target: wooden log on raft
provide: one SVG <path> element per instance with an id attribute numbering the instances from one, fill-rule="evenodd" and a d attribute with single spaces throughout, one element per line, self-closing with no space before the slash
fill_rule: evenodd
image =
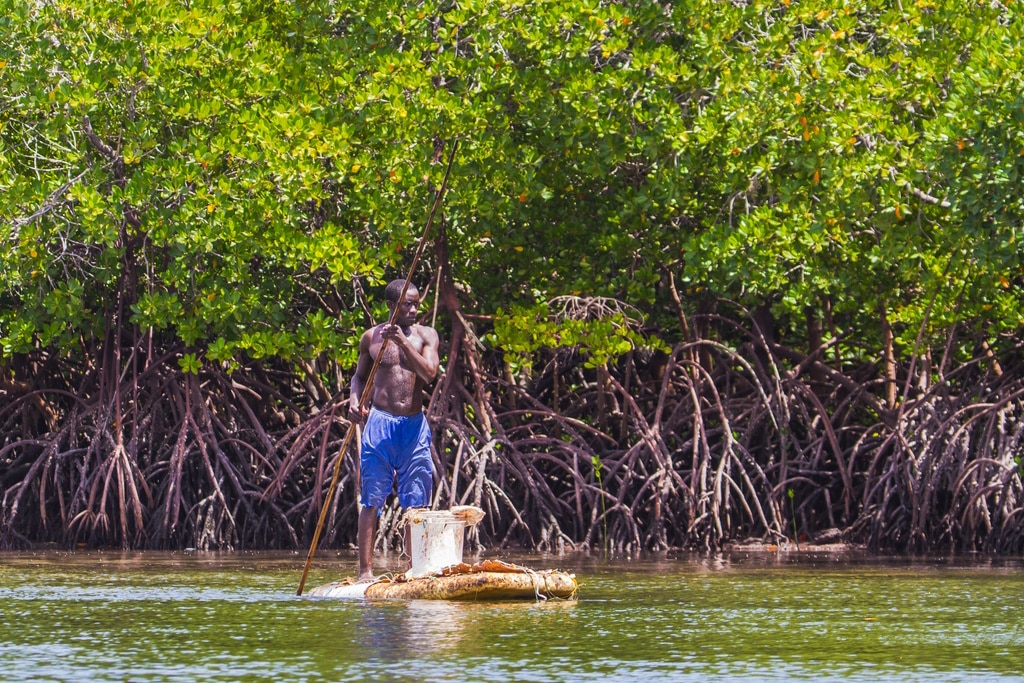
<path id="1" fill-rule="evenodd" d="M 472 565 L 464 564 L 448 567 L 435 575 L 421 578 L 406 579 L 404 575 L 393 578 L 383 578 L 369 584 L 354 584 L 350 581 L 333 582 L 313 589 L 306 594 L 311 597 L 364 597 L 370 599 L 423 599 L 472 601 L 476 600 L 545 599 L 553 598 L 572 599 L 576 597 L 577 583 L 574 575 L 552 570 L 537 571 L 498 561 L 489 560 Z"/>
<path id="2" fill-rule="evenodd" d="M 570 598 L 574 596 L 577 588 L 576 581 L 571 575 L 555 572 L 508 573 L 504 572 L 477 572 L 479 573 L 452 575 L 445 577 L 431 577 L 404 582 L 379 581 L 368 586 L 364 597 L 372 599 L 432 599 L 455 600 L 488 600 Z"/>

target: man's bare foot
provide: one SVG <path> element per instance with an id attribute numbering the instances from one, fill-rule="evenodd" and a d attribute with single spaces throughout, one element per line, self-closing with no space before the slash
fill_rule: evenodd
<path id="1" fill-rule="evenodd" d="M 356 581 L 357 584 L 366 583 L 372 583 L 376 581 L 376 577 L 371 572 L 367 572 L 359 575 Z"/>

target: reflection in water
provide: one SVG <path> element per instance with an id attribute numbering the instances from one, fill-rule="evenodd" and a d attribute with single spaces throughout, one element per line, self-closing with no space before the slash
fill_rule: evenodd
<path id="1" fill-rule="evenodd" d="M 412 653 L 423 654 L 454 648 L 463 637 L 467 617 L 463 604 L 441 601 L 414 600 L 405 602 L 386 603 L 373 601 L 361 603 L 359 625 L 354 639 L 367 658 L 386 662 L 407 659 Z"/>

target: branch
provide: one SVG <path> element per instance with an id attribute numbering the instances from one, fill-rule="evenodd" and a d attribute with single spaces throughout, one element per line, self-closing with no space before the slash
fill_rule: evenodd
<path id="1" fill-rule="evenodd" d="M 94 147 L 106 158 L 111 161 L 115 160 L 116 156 L 115 150 L 105 143 L 94 130 L 91 124 L 90 117 L 87 115 L 83 117 L 83 129 L 87 137 Z"/>
<path id="2" fill-rule="evenodd" d="M 909 182 L 905 187 L 909 192 L 922 201 L 930 204 L 939 206 L 943 208 L 950 208 L 951 204 L 949 201 L 940 199 L 928 194 L 921 190 L 912 186 Z"/>
<path id="3" fill-rule="evenodd" d="M 63 195 L 89 171 L 88 167 L 78 175 L 73 178 L 62 185 L 49 195 L 40 207 L 34 212 L 28 216 L 20 218 L 12 219 L 9 237 L 12 242 L 17 241 L 21 228 L 31 223 L 57 208 Z"/>

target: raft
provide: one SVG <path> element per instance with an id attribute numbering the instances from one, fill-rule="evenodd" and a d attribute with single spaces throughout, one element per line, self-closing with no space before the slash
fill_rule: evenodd
<path id="1" fill-rule="evenodd" d="M 408 527 L 411 543 L 411 568 L 406 573 L 359 584 L 351 579 L 330 583 L 313 589 L 307 594 L 312 597 L 335 598 L 458 600 L 467 601 L 529 599 L 544 600 L 553 598 L 572 599 L 576 597 L 577 583 L 574 575 L 553 570 L 539 571 L 497 560 L 485 560 L 472 565 L 463 562 L 464 528 L 477 524 L 484 516 L 483 510 L 474 506 L 457 506 L 447 510 L 410 509 L 402 520 Z"/>
<path id="2" fill-rule="evenodd" d="M 389 578 L 381 578 L 372 583 L 356 583 L 349 579 L 319 586 L 309 591 L 307 596 L 326 598 L 359 598 L 384 600 L 422 599 L 476 601 L 495 601 L 525 599 L 541 600 L 552 599 L 575 599 L 578 588 L 575 575 L 553 570 L 537 571 L 520 566 L 495 560 L 487 560 L 471 565 L 463 563 L 447 567 L 429 576 L 411 577 L 404 574 Z"/>

